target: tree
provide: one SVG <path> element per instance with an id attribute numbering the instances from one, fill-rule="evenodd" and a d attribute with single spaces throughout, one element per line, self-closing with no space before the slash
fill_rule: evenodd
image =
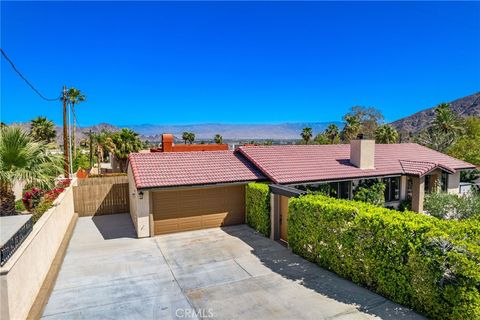
<path id="1" fill-rule="evenodd" d="M 73 87 L 68 90 L 67 95 L 68 99 L 71 104 L 72 110 L 72 112 L 75 116 L 75 105 L 85 101 L 86 97 L 81 91 Z M 73 146 L 73 158 L 76 158 L 76 122 L 74 117 L 72 136 Z"/>
<path id="2" fill-rule="evenodd" d="M 386 124 L 381 124 L 375 131 L 375 139 L 377 143 L 390 144 L 397 143 L 399 138 L 398 132 L 397 131 L 393 126 Z"/>
<path id="3" fill-rule="evenodd" d="M 346 114 L 343 118 L 345 122 L 349 123 L 348 118 L 351 122 L 355 117 L 359 125 L 359 129 L 355 125 L 352 129 L 358 129 L 358 132 L 353 136 L 349 136 L 350 140 L 354 139 L 360 132 L 367 138 L 373 139 L 375 136 L 375 131 L 378 126 L 383 123 L 384 118 L 382 114 L 377 108 L 370 107 L 355 106 L 351 108 L 350 112 Z"/>
<path id="4" fill-rule="evenodd" d="M 195 134 L 191 132 L 189 133 L 188 134 L 188 141 L 191 145 L 195 140 Z"/>
<path id="5" fill-rule="evenodd" d="M 224 143 L 223 142 L 223 138 L 220 134 L 216 134 L 214 137 L 214 139 L 215 143 L 220 144 Z"/>
<path id="6" fill-rule="evenodd" d="M 50 143 L 56 136 L 56 132 L 55 127 L 53 122 L 45 117 L 38 116 L 40 117 L 35 118 L 31 120 L 30 130 L 30 134 L 33 139 L 38 142 L 43 142 Z"/>
<path id="7" fill-rule="evenodd" d="M 434 126 L 436 130 L 446 134 L 450 133 L 454 135 L 460 134 L 463 130 L 461 124 L 461 122 L 457 116 L 450 107 L 450 105 L 446 103 L 441 103 L 436 107 L 435 112 L 435 118 L 433 122 L 433 126 Z"/>
<path id="8" fill-rule="evenodd" d="M 100 131 L 102 132 L 96 133 L 92 133 L 92 141 L 95 147 L 94 147 L 97 157 L 98 171 L 99 175 L 101 172 L 100 163 L 104 161 L 105 152 L 111 153 L 115 150 L 115 146 L 112 140 L 112 133 L 105 130 Z"/>
<path id="9" fill-rule="evenodd" d="M 333 143 L 325 132 L 323 133 L 317 134 L 313 140 L 314 144 L 326 145 L 331 144 Z"/>
<path id="10" fill-rule="evenodd" d="M 465 130 L 463 135 L 449 147 L 447 153 L 452 156 L 459 159 L 466 161 L 475 165 L 480 166 L 480 117 L 470 117 L 465 120 L 464 126 Z"/>
<path id="11" fill-rule="evenodd" d="M 435 117 L 431 126 L 421 132 L 416 138 L 417 142 L 428 147 L 441 152 L 446 152 L 449 147 L 456 142 L 457 138 L 462 134 L 463 130 L 462 125 L 462 121 L 457 117 L 448 104 L 443 103 L 438 105 L 435 111 Z"/>
<path id="12" fill-rule="evenodd" d="M 337 142 L 336 141 L 339 135 L 339 129 L 337 125 L 333 124 L 329 124 L 324 133 L 330 140 L 332 145 L 333 144 Z"/>
<path id="13" fill-rule="evenodd" d="M 311 139 L 313 134 L 312 133 L 312 128 L 308 127 L 304 127 L 306 128 L 303 128 L 301 135 L 302 138 L 306 145 L 307 144 L 309 143 Z"/>
<path id="14" fill-rule="evenodd" d="M 62 159 L 55 155 L 50 154 L 45 143 L 33 141 L 29 135 L 20 128 L 16 127 L 3 127 L 0 131 L 0 215 L 10 215 L 15 213 L 15 196 L 12 189 L 15 182 L 19 181 L 42 188 L 49 188 L 54 186 L 54 177 L 58 175 L 62 172 Z"/>
<path id="15" fill-rule="evenodd" d="M 187 144 L 188 140 L 189 142 L 190 133 L 188 132 L 183 132 L 182 136 L 182 140 L 184 140 L 184 144 Z"/>
<path id="16" fill-rule="evenodd" d="M 360 133 L 362 128 L 359 118 L 356 116 L 346 114 L 343 118 L 343 119 L 346 123 L 341 133 L 342 139 L 344 142 L 348 142 L 357 138 L 357 137 Z"/>
<path id="17" fill-rule="evenodd" d="M 126 165 L 129 154 L 133 152 L 139 152 L 142 148 L 142 143 L 139 138 L 139 134 L 130 129 L 124 128 L 121 131 L 115 132 L 112 136 L 112 141 L 114 145 L 113 151 L 115 158 L 119 160 L 120 169 L 122 172 L 126 172 Z"/>

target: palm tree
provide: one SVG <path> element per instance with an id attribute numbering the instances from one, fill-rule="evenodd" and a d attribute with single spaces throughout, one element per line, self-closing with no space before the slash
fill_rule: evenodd
<path id="1" fill-rule="evenodd" d="M 399 139 L 399 135 L 396 129 L 392 126 L 387 124 L 383 124 L 378 127 L 375 131 L 375 139 L 377 143 L 390 144 L 396 143 Z"/>
<path id="2" fill-rule="evenodd" d="M 330 139 L 331 143 L 333 144 L 335 143 L 335 139 L 337 138 L 339 134 L 339 130 L 338 126 L 334 124 L 330 124 L 325 131 L 326 136 Z"/>
<path id="3" fill-rule="evenodd" d="M 123 128 L 122 130 L 115 133 L 112 137 L 112 141 L 115 146 L 114 151 L 114 155 L 119 161 L 121 171 L 124 172 L 126 171 L 126 164 L 129 154 L 133 152 L 137 152 L 142 149 L 142 143 L 139 138 L 139 134 L 130 129 Z"/>
<path id="4" fill-rule="evenodd" d="M 433 122 L 435 129 L 443 133 L 448 134 L 450 133 L 456 136 L 457 135 L 462 132 L 461 123 L 455 113 L 451 109 L 449 104 L 445 103 L 441 103 L 436 107 L 435 112 L 435 118 Z"/>
<path id="5" fill-rule="evenodd" d="M 81 91 L 73 87 L 69 89 L 67 93 L 68 99 L 71 104 L 72 110 L 72 112 L 75 116 L 75 105 L 85 101 L 86 97 Z M 76 122 L 74 118 L 73 125 L 72 137 L 73 145 L 73 157 L 75 160 L 76 156 Z"/>
<path id="6" fill-rule="evenodd" d="M 345 142 L 349 142 L 351 140 L 355 139 L 359 134 L 361 130 L 362 126 L 360 121 L 358 117 L 353 115 L 348 115 L 348 114 L 344 116 L 344 120 L 346 123 L 342 131 L 342 138 Z"/>
<path id="7" fill-rule="evenodd" d="M 40 142 L 43 141 L 50 143 L 56 136 L 56 132 L 55 127 L 53 122 L 45 117 L 39 117 L 32 119 L 30 127 L 31 127 L 30 132 L 31 137 L 36 141 Z"/>
<path id="8" fill-rule="evenodd" d="M 188 140 L 191 145 L 195 140 L 195 134 L 190 132 L 189 134 L 188 132 Z"/>
<path id="9" fill-rule="evenodd" d="M 312 128 L 308 127 L 304 127 L 301 133 L 301 136 L 306 145 L 307 144 L 308 144 L 311 139 L 313 135 L 312 132 Z"/>
<path id="10" fill-rule="evenodd" d="M 100 163 L 104 161 L 105 152 L 113 153 L 115 146 L 112 140 L 112 134 L 107 131 L 103 130 L 99 133 L 96 133 L 92 134 L 92 139 L 95 146 L 95 150 L 97 155 L 98 173 L 100 174 L 101 172 Z"/>
<path id="11" fill-rule="evenodd" d="M 220 144 L 224 143 L 223 142 L 223 138 L 220 134 L 216 134 L 214 137 L 214 139 L 215 143 Z"/>
<path id="12" fill-rule="evenodd" d="M 0 215 L 10 215 L 15 213 L 15 196 L 12 189 L 15 182 L 21 181 L 29 185 L 34 185 L 41 188 L 49 188 L 53 186 L 54 182 L 54 177 L 62 172 L 62 158 L 48 153 L 48 149 L 45 143 L 33 141 L 28 134 L 18 127 L 5 127 L 0 129 Z"/>
<path id="13" fill-rule="evenodd" d="M 182 140 L 184 140 L 184 144 L 187 144 L 187 141 L 189 141 L 190 133 L 185 131 L 186 132 L 183 132 L 182 136 Z"/>

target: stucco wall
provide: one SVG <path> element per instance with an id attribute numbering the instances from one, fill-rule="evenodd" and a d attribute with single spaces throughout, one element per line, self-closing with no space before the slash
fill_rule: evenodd
<path id="1" fill-rule="evenodd" d="M 131 218 L 136 230 L 137 230 L 137 217 L 136 219 L 137 205 L 136 201 L 137 195 L 137 191 L 135 187 L 132 170 L 130 165 L 129 164 L 127 171 L 128 176 L 129 192 L 129 202 L 130 212 Z"/>
<path id="2" fill-rule="evenodd" d="M 73 191 L 74 180 L 71 186 L 64 191 L 55 201 L 55 206 L 46 212 L 42 216 L 33 227 L 33 230 L 20 247 L 8 261 L 0 270 L 0 319 L 4 320 L 13 319 L 25 319 L 27 316 L 34 301 L 51 266 L 53 260 L 67 231 L 68 227 L 74 216 Z"/>
<path id="3" fill-rule="evenodd" d="M 133 176 L 133 173 L 129 164 L 127 172 L 128 172 L 129 189 L 130 205 L 130 213 L 138 238 L 149 237 L 150 235 L 150 191 L 143 191 L 143 197 L 141 200 L 139 194 L 140 191 L 136 189 Z"/>
<path id="4" fill-rule="evenodd" d="M 448 193 L 454 194 L 458 194 L 459 192 L 460 175 L 460 171 L 457 171 L 457 172 L 448 176 Z"/>

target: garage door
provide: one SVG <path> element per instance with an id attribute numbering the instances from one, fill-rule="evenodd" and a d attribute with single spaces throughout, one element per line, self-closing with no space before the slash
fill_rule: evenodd
<path id="1" fill-rule="evenodd" d="M 245 219 L 245 190 L 243 185 L 238 186 L 232 186 L 208 188 L 195 188 L 179 190 L 157 191 L 152 193 L 152 208 L 154 224 L 154 234 L 160 234 L 224 226 L 244 223 Z"/>

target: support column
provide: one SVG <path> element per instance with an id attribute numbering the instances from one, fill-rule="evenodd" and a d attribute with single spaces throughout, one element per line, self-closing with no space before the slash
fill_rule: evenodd
<path id="1" fill-rule="evenodd" d="M 412 177 L 413 186 L 412 187 L 412 210 L 418 212 L 423 212 L 424 195 L 425 195 L 424 185 L 425 179 L 424 177 Z"/>

